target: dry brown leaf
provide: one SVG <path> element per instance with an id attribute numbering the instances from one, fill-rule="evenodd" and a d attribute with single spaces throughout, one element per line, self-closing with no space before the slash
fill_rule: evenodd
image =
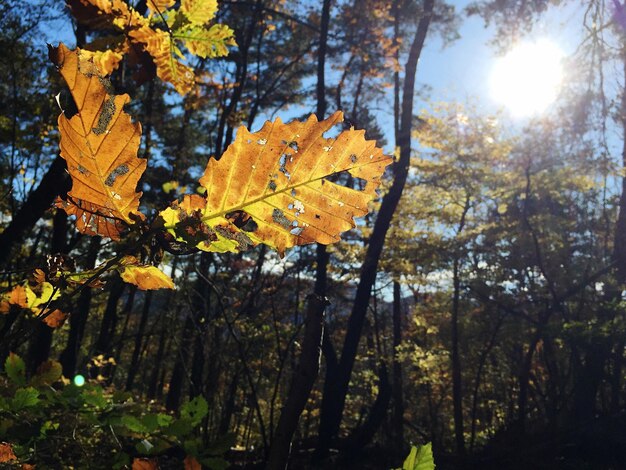
<path id="1" fill-rule="evenodd" d="M 15 460 L 17 460 L 17 458 L 13 451 L 11 444 L 5 442 L 1 442 L 3 443 L 0 443 L 0 463 L 6 463 Z"/>
<path id="2" fill-rule="evenodd" d="M 11 291 L 7 294 L 4 295 L 2 299 L 0 299 L 0 313 L 5 314 L 9 313 L 11 305 L 21 308 L 28 308 L 29 304 L 26 293 L 26 290 L 24 286 L 18 285 Z"/>
<path id="3" fill-rule="evenodd" d="M 50 55 L 68 85 L 79 112 L 69 119 L 63 114 L 59 115 L 60 143 L 61 155 L 66 161 L 73 184 L 67 200 L 57 202 L 68 214 L 76 216 L 78 231 L 92 235 L 101 235 L 118 240 L 125 224 L 131 225 L 141 216 L 138 210 L 141 193 L 134 190 L 146 166 L 146 160 L 137 157 L 141 131 L 140 123 L 133 123 L 123 108 L 129 101 L 128 95 L 113 95 L 110 91 L 110 83 L 100 75 L 91 58 L 83 56 L 81 50 L 71 51 L 62 44 L 57 48 L 51 48 Z"/>
<path id="4" fill-rule="evenodd" d="M 43 319 L 43 322 L 51 328 L 57 328 L 61 327 L 64 323 L 68 315 L 60 310 L 56 309 L 53 311 Z"/>
<path id="5" fill-rule="evenodd" d="M 260 243 L 276 248 L 281 254 L 286 248 L 315 242 L 326 244 L 338 241 L 340 233 L 355 226 L 354 217 L 365 216 L 385 168 L 393 160 L 376 147 L 375 142 L 365 140 L 364 131 L 349 130 L 341 132 L 336 138 L 324 138 L 323 134 L 344 118 L 341 112 L 337 112 L 325 121 L 318 122 L 314 114 L 305 122 L 295 121 L 286 125 L 278 119 L 274 122 L 267 122 L 259 132 L 251 133 L 243 127 L 239 129 L 235 140 L 219 160 L 210 159 L 200 183 L 206 190 L 206 198 L 186 196 L 182 202 L 161 213 L 166 225 L 178 240 L 189 241 L 204 237 L 196 246 L 208 251 L 240 251 Z M 354 190 L 331 180 L 348 177 L 362 180 L 362 190 Z M 204 222 L 204 234 L 199 229 L 198 221 Z"/>
<path id="6" fill-rule="evenodd" d="M 132 463 L 132 470 L 157 470 L 158 466 L 155 459 L 139 458 L 135 458 Z"/>
<path id="7" fill-rule="evenodd" d="M 193 457 L 189 455 L 188 454 L 184 460 L 184 470 L 201 470 L 202 467 L 198 461 Z"/>

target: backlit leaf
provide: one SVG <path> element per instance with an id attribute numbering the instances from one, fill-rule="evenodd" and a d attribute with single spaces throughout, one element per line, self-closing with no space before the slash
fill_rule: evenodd
<path id="1" fill-rule="evenodd" d="M 155 14 L 158 14 L 163 12 L 175 4 L 175 0 L 148 0 L 147 5 L 150 11 Z"/>
<path id="2" fill-rule="evenodd" d="M 183 40 L 186 48 L 192 53 L 203 58 L 214 58 L 224 56 L 228 54 L 227 46 L 231 46 L 235 45 L 233 37 L 233 30 L 225 25 L 219 24 L 215 24 L 208 29 L 204 27 L 195 27 L 174 32 L 173 36 L 178 39 Z"/>
<path id="3" fill-rule="evenodd" d="M 170 277 L 154 266 L 140 265 L 129 265 L 124 267 L 121 273 L 121 277 L 125 282 L 136 285 L 141 290 L 155 290 L 164 288 L 175 289 L 175 285 Z"/>
<path id="4" fill-rule="evenodd" d="M 139 215 L 138 207 L 141 193 L 134 190 L 146 166 L 146 161 L 137 157 L 141 131 L 140 123 L 133 123 L 123 108 L 129 101 L 128 95 L 113 95 L 110 90 L 110 83 L 101 76 L 91 57 L 83 55 L 81 50 L 71 51 L 62 44 L 57 48 L 51 48 L 51 57 L 68 85 L 79 112 L 69 119 L 63 114 L 59 115 L 60 143 L 61 155 L 66 161 L 73 185 L 66 201 L 58 201 L 57 205 L 77 218 L 77 227 L 80 232 L 92 235 L 101 235 L 118 240 L 125 224 L 132 225 Z"/>
<path id="5" fill-rule="evenodd" d="M 228 27 L 221 25 L 214 25 L 209 28 L 207 23 L 213 19 L 217 11 L 217 0 L 182 0 L 179 10 L 169 9 L 176 3 L 172 0 L 149 0 L 148 5 L 153 22 L 141 15 L 122 0 L 68 0 L 72 13 L 82 23 L 94 28 L 109 29 L 113 26 L 125 34 L 128 40 L 140 46 L 153 57 L 158 77 L 172 84 L 180 94 L 185 94 L 191 90 L 195 83 L 193 69 L 182 62 L 185 58 L 175 41 L 181 41 L 191 52 L 205 58 L 224 56 L 228 53 L 227 46 L 234 45 L 234 32 Z M 118 58 L 126 52 L 128 48 L 126 44 L 123 48 L 119 47 L 106 53 L 95 53 L 94 61 L 104 71 L 112 70 L 117 66 Z M 154 28 L 161 20 L 165 20 L 172 32 Z"/>
<path id="6" fill-rule="evenodd" d="M 432 451 L 432 443 L 428 443 L 418 447 L 412 447 L 409 455 L 405 460 L 403 464 L 402 470 L 434 470 L 435 466 Z"/>
<path id="7" fill-rule="evenodd" d="M 189 20 L 192 23 L 202 25 L 210 21 L 216 14 L 218 7 L 217 0 L 181 0 L 181 10 Z"/>
<path id="8" fill-rule="evenodd" d="M 355 226 L 354 218 L 365 215 L 385 168 L 391 161 L 373 141 L 366 141 L 362 130 L 349 130 L 341 132 L 336 138 L 324 138 L 323 134 L 343 119 L 342 113 L 338 112 L 321 123 L 313 115 L 305 122 L 295 121 L 286 125 L 279 120 L 267 122 L 259 132 L 251 133 L 241 126 L 235 140 L 219 160 L 210 159 L 200 183 L 206 190 L 206 198 L 197 195 L 185 196 L 182 202 L 162 211 L 161 215 L 170 231 L 178 240 L 196 244 L 199 249 L 219 252 L 244 250 L 261 242 L 282 252 L 289 247 L 316 242 L 326 244 L 338 241 L 340 233 Z M 356 190 L 332 181 L 342 177 L 361 180 L 361 190 Z"/>

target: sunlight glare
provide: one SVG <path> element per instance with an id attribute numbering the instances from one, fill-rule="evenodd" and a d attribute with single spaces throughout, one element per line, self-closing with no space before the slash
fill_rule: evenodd
<path id="1" fill-rule="evenodd" d="M 542 112 L 555 100 L 558 94 L 562 78 L 562 70 L 561 61 L 564 56 L 563 51 L 554 43 L 546 39 L 530 43 L 522 43 L 498 60 L 492 71 L 490 83 L 493 98 L 508 108 L 515 117 L 525 117 Z"/>

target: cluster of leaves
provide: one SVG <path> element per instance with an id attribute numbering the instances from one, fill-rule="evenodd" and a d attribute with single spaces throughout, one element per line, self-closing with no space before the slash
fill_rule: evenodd
<path id="1" fill-rule="evenodd" d="M 91 57 L 105 76 L 117 69 L 125 54 L 132 53 L 138 55 L 136 49 L 147 52 L 155 65 L 158 77 L 174 86 L 179 93 L 184 94 L 190 91 L 194 85 L 194 73 L 191 67 L 180 61 L 186 58 L 177 44 L 184 46 L 191 54 L 204 58 L 222 57 L 228 55 L 228 46 L 235 46 L 234 33 L 228 26 L 221 24 L 210 24 L 218 11 L 217 0 L 182 0 L 178 9 L 172 8 L 176 2 L 172 0 L 149 0 L 147 4 L 151 14 L 146 18 L 122 0 L 107 2 L 96 0 L 70 0 L 68 4 L 78 21 L 94 29 L 114 29 L 118 34 L 101 38 L 85 53 Z M 158 25 L 166 29 L 157 29 Z"/>
<path id="2" fill-rule="evenodd" d="M 201 464 L 210 469 L 223 469 L 228 465 L 222 457 L 232 444 L 228 436 L 208 445 L 202 442 L 201 424 L 208 412 L 208 406 L 205 398 L 197 397 L 183 405 L 178 416 L 156 410 L 149 410 L 147 405 L 134 401 L 130 393 L 108 390 L 95 382 L 78 386 L 61 376 L 61 365 L 55 361 L 48 361 L 42 364 L 35 375 L 27 380 L 25 363 L 18 355 L 11 354 L 4 363 L 5 375 L 1 376 L 0 419 L 0 463 L 24 464 L 23 468 L 33 465 L 48 468 L 69 468 L 77 462 L 89 462 L 89 468 L 123 468 L 132 464 L 132 468 L 155 469 L 158 463 L 169 459 L 183 461 L 186 469 L 198 469 Z M 105 462 L 102 455 L 108 456 Z"/>

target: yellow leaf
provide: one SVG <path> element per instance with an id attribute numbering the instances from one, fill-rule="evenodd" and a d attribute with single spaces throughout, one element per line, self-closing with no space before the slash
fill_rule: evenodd
<path id="1" fill-rule="evenodd" d="M 237 45 L 234 40 L 234 31 L 226 25 L 216 24 L 210 27 L 212 28 L 198 27 L 173 32 L 173 36 L 177 39 L 183 40 L 186 48 L 193 54 L 203 58 L 213 58 L 226 56 L 228 52 L 227 46 Z"/>
<path id="2" fill-rule="evenodd" d="M 62 44 L 57 48 L 51 48 L 51 57 L 68 85 L 79 112 L 69 119 L 63 114 L 59 115 L 60 143 L 61 155 L 66 161 L 73 184 L 66 201 L 58 201 L 57 206 L 63 208 L 68 214 L 77 216 L 77 230 L 92 235 L 101 235 L 118 240 L 125 224 L 132 224 L 140 215 L 138 210 L 141 193 L 134 190 L 146 166 L 146 161 L 137 157 L 141 131 L 140 123 L 133 123 L 123 108 L 129 101 L 128 95 L 114 95 L 110 93 L 110 84 L 99 73 L 91 58 L 83 56 L 81 50 L 71 51 Z"/>
<path id="3" fill-rule="evenodd" d="M 133 284 L 142 290 L 155 290 L 164 288 L 175 289 L 175 285 L 170 277 L 154 266 L 138 265 L 129 265 L 124 267 L 121 273 L 121 277 L 125 282 Z"/>
<path id="4" fill-rule="evenodd" d="M 27 303 L 27 307 L 37 314 L 41 311 L 41 307 L 45 307 L 49 303 L 57 299 L 60 295 L 60 291 L 48 282 L 43 282 L 42 284 L 36 287 L 37 292 L 33 291 L 28 284 L 24 286 Z"/>
<path id="5" fill-rule="evenodd" d="M 157 69 L 157 76 L 163 80 L 172 84 L 179 94 L 183 95 L 190 91 L 195 83 L 193 69 L 182 63 L 174 58 L 176 47 L 172 44 L 171 37 L 167 32 L 153 29 L 147 26 L 129 32 L 129 36 L 136 41 L 142 43 L 145 49 L 152 57 Z"/>
<path id="6" fill-rule="evenodd" d="M 110 75 L 113 71 L 117 69 L 126 51 L 127 47 L 118 50 L 94 51 L 81 50 L 81 59 L 86 60 L 90 60 L 97 68 L 101 75 Z"/>
<path id="7" fill-rule="evenodd" d="M 196 195 L 186 196 L 181 203 L 175 204 L 161 213 L 167 228 L 179 240 L 195 243 L 198 248 L 208 251 L 242 251 L 261 242 L 283 253 L 286 248 L 315 242 L 326 244 L 338 241 L 340 233 L 355 226 L 354 217 L 365 216 L 385 168 L 393 160 L 376 147 L 374 141 L 365 141 L 364 131 L 349 130 L 342 132 L 335 138 L 324 138 L 323 134 L 343 119 L 342 112 L 337 112 L 326 120 L 319 123 L 314 115 L 305 122 L 295 121 L 285 125 L 278 119 L 274 122 L 267 122 L 259 132 L 253 134 L 243 127 L 239 129 L 235 140 L 219 160 L 210 159 L 200 183 L 207 190 L 206 198 Z M 362 180 L 362 190 L 355 190 L 332 181 L 341 177 Z"/>
<path id="8" fill-rule="evenodd" d="M 167 9 L 171 7 L 175 4 L 175 0 L 148 0 L 147 5 L 152 14 L 157 13 L 155 14 L 163 13 Z"/>
<path id="9" fill-rule="evenodd" d="M 218 9 L 217 0 L 181 0 L 181 10 L 190 22 L 195 24 L 202 25 L 211 20 L 215 15 Z"/>

